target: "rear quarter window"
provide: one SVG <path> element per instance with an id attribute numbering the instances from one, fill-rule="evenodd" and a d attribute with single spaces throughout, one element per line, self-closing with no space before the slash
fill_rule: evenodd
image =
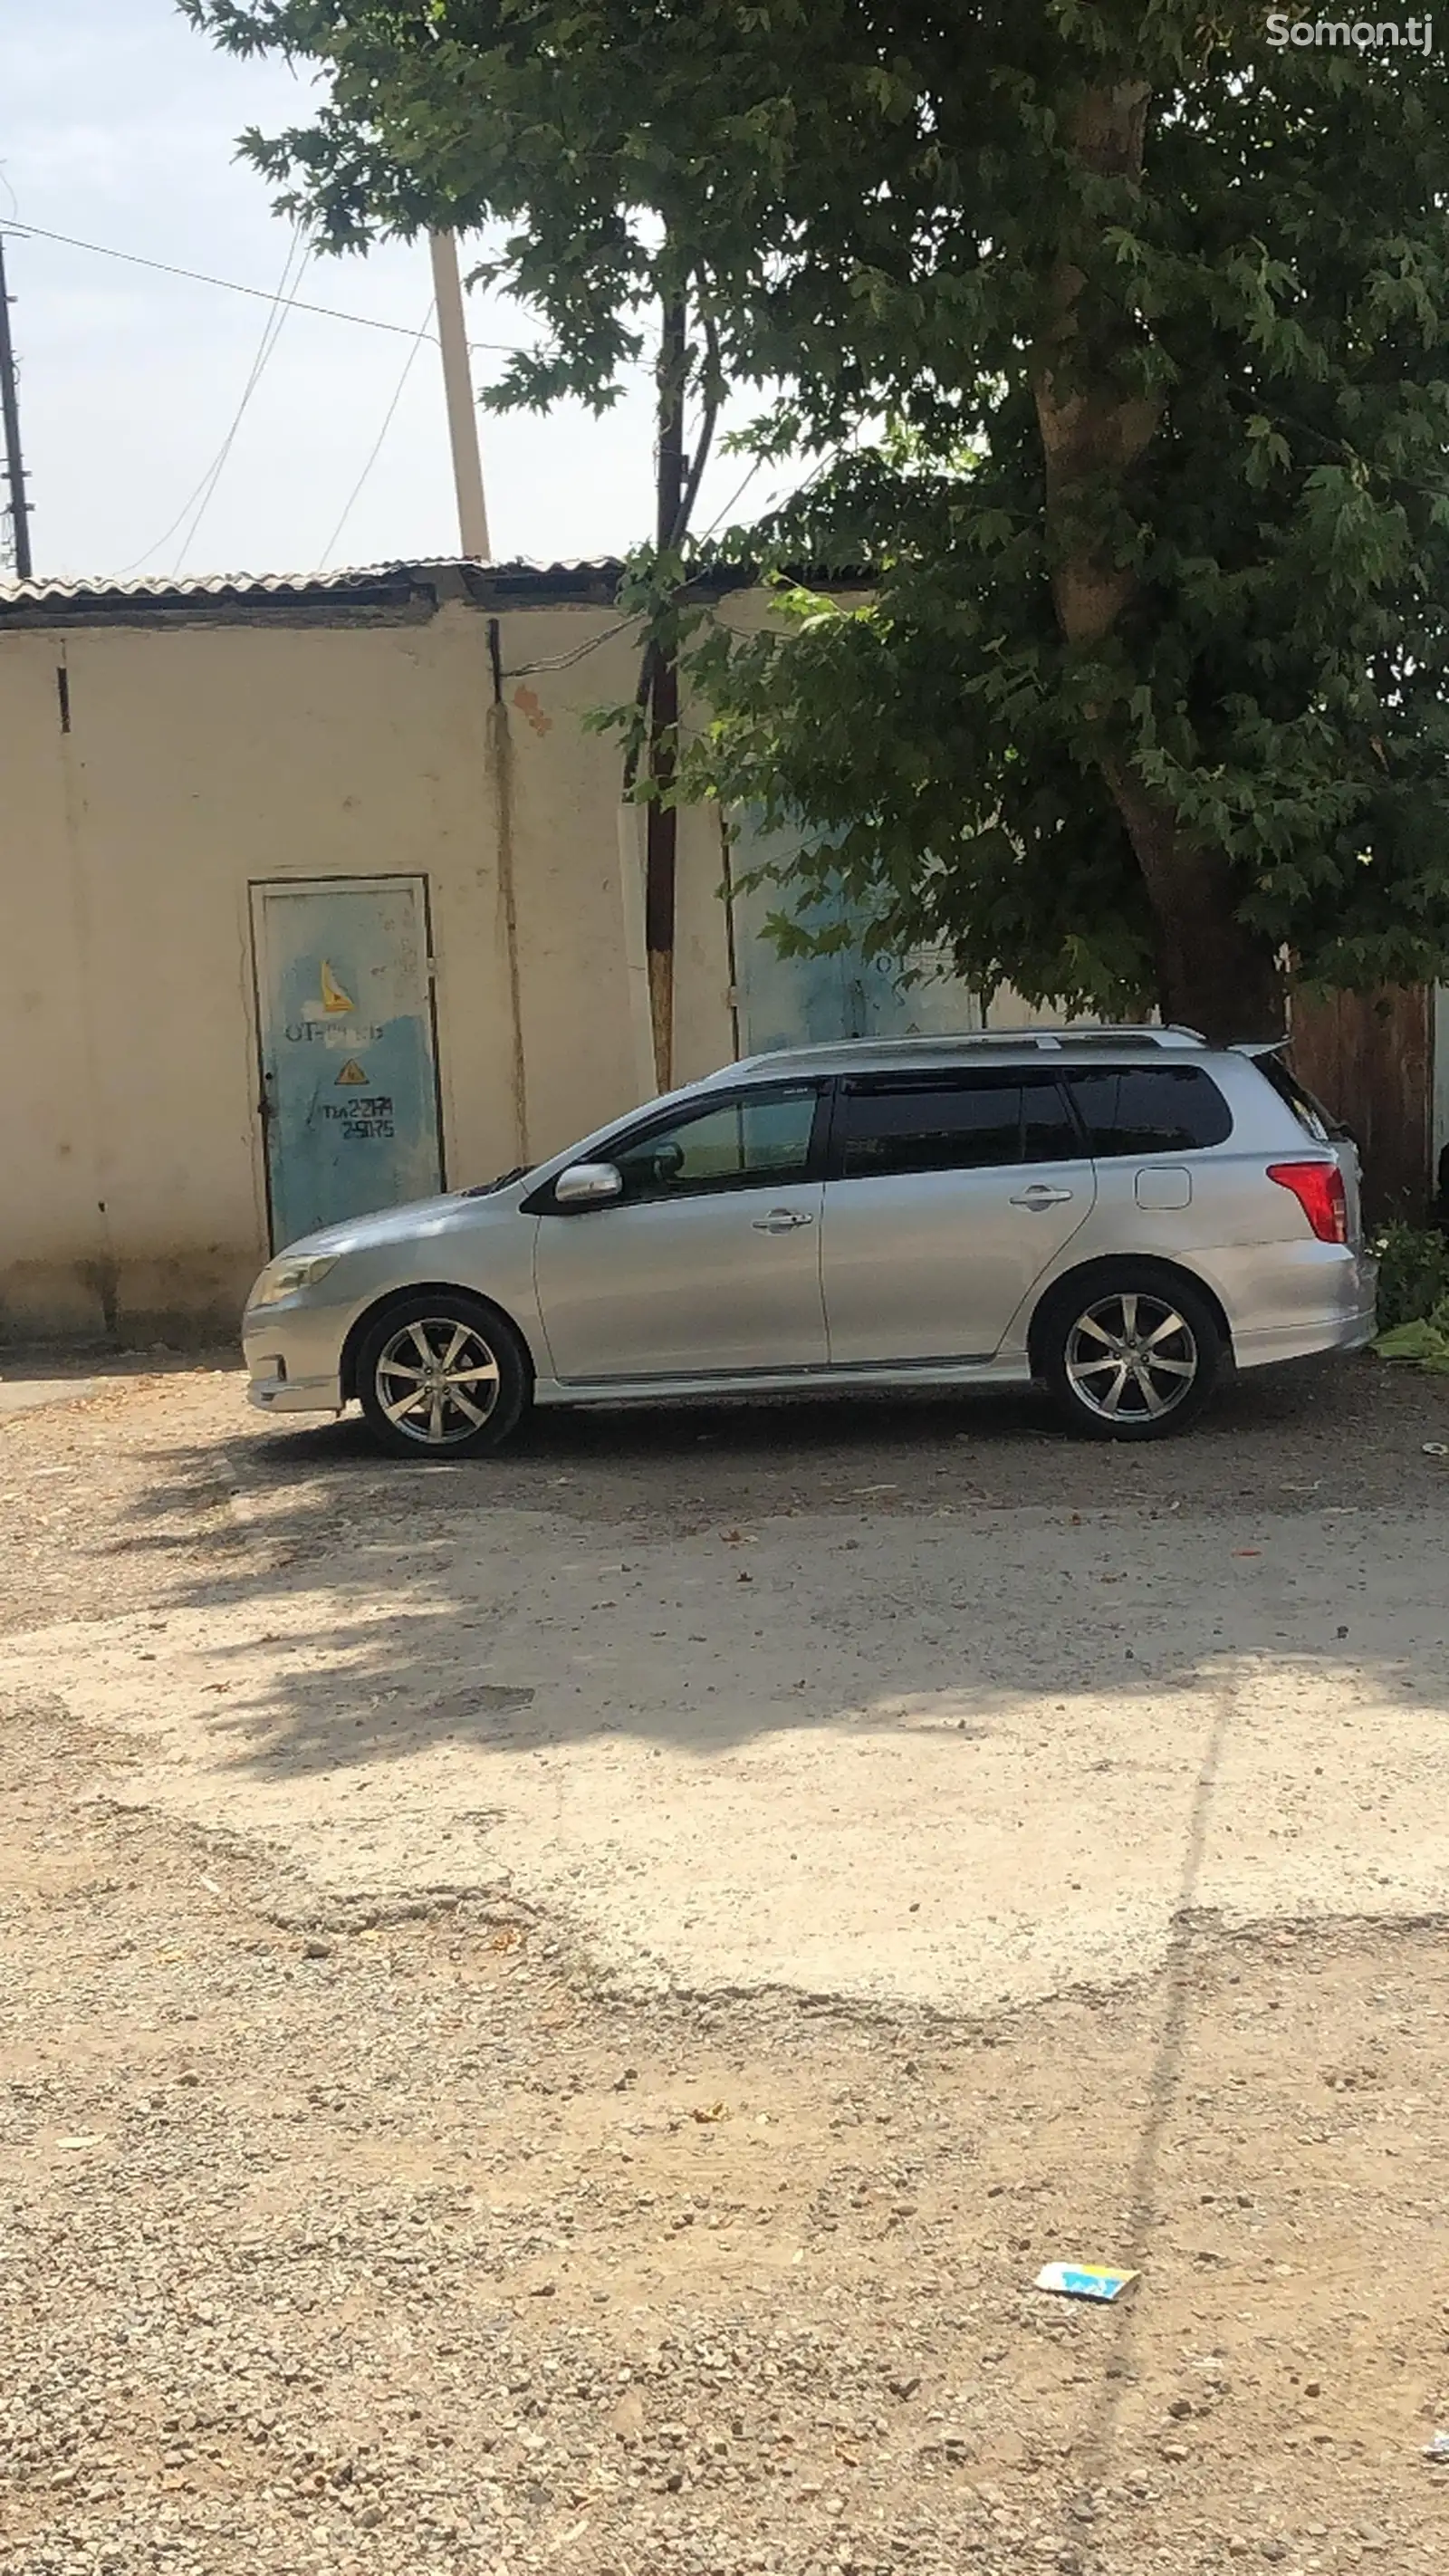
<path id="1" fill-rule="evenodd" d="M 1222 1093 L 1205 1069 L 1193 1065 L 1153 1064 L 1116 1068 L 1064 1068 L 1064 1076 L 1086 1131 L 1092 1152 L 1099 1157 L 1137 1157 L 1198 1151 L 1224 1142 L 1232 1132 L 1232 1116 Z"/>
<path id="2" fill-rule="evenodd" d="M 1342 1130 L 1323 1107 L 1299 1080 L 1282 1057 L 1275 1053 L 1253 1058 L 1255 1067 L 1293 1114 L 1300 1126 L 1319 1143 L 1329 1144 Z"/>

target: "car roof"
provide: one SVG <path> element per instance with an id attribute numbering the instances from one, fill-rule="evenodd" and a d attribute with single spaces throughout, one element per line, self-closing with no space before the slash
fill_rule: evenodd
<path id="1" fill-rule="evenodd" d="M 1152 1025 L 1137 1027 L 1080 1027 L 1007 1029 L 888 1039 L 861 1038 L 764 1052 L 720 1069 L 702 1087 L 730 1083 L 780 1080 L 859 1071 L 948 1070 L 984 1063 L 1098 1062 L 1104 1055 L 1140 1058 L 1161 1054 L 1207 1054 L 1207 1043 L 1199 1033 L 1187 1029 Z"/>

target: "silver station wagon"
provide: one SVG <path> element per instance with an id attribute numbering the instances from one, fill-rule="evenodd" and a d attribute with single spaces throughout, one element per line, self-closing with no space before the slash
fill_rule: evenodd
<path id="1" fill-rule="evenodd" d="M 260 1274 L 243 1323 L 252 1403 L 272 1413 L 339 1412 L 355 1398 L 380 1443 L 407 1456 L 471 1455 L 501 1446 L 530 1406 L 911 1387 L 1045 1384 L 1068 1423 L 1087 1436 L 1144 1440 L 1186 1428 L 1229 1372 L 1366 1344 L 1374 1328 L 1374 1268 L 1362 1245 L 1357 1152 L 1298 1085 L 1276 1049 L 1210 1049 L 1190 1031 L 1149 1027 L 826 1045 L 746 1060 L 622 1118 L 542 1164 L 487 1185 L 330 1227 L 289 1247 Z"/>

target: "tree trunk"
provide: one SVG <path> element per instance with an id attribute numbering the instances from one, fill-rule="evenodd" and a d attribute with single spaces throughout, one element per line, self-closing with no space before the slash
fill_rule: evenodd
<path id="1" fill-rule="evenodd" d="M 1067 644 L 1089 658 L 1110 649 L 1121 622 L 1142 596 L 1135 570 L 1117 559 L 1105 534 L 1160 423 L 1163 401 L 1136 385 L 1142 355 L 1136 325 L 1125 311 L 1089 332 L 1080 311 L 1087 277 L 1066 246 L 1049 282 L 1047 320 L 1032 381 L 1045 464 L 1047 530 L 1057 622 Z M 1236 919 L 1232 871 L 1225 857 L 1192 841 L 1169 806 L 1104 739 L 1099 763 L 1141 869 L 1154 924 L 1159 1006 L 1163 1017 L 1195 1027 L 1216 1042 L 1281 1035 L 1284 1014 L 1280 981 L 1271 951 Z M 1144 82 L 1126 79 L 1084 92 L 1066 122 L 1067 141 L 1084 174 L 1140 186 L 1150 92 Z"/>
<path id="2" fill-rule="evenodd" d="M 1217 1044 L 1282 1037 L 1286 1022 L 1284 993 L 1277 962 L 1268 944 L 1243 927 L 1236 917 L 1230 867 L 1224 858 L 1193 843 L 1182 831 L 1169 807 L 1151 795 L 1136 774 L 1105 759 L 1102 767 L 1141 866 L 1154 923 L 1158 1007 L 1164 1021 L 1192 1027 Z"/>

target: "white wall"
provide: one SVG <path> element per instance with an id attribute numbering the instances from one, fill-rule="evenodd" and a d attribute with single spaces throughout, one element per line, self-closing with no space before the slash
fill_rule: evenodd
<path id="1" fill-rule="evenodd" d="M 304 625 L 272 616 L 172 630 L 110 623 L 0 634 L 0 906 L 0 1074 L 10 1109 L 0 1187 L 0 1333 L 20 1336 L 116 1328 L 124 1337 L 230 1329 L 267 1245 L 248 893 L 252 880 L 418 873 L 428 878 L 433 913 L 445 1160 L 458 1184 L 553 1149 L 642 1096 L 637 1006 L 642 915 L 621 887 L 617 744 L 582 727 L 588 709 L 633 694 L 636 653 L 612 612 L 594 608 L 509 609 L 498 621 L 503 705 L 496 707 L 488 616 L 459 603 L 417 623 Z M 681 830 L 680 1077 L 726 1059 L 731 1050 L 717 832 L 706 815 Z M 67 670 L 71 730 L 62 732 L 56 670 Z"/>

